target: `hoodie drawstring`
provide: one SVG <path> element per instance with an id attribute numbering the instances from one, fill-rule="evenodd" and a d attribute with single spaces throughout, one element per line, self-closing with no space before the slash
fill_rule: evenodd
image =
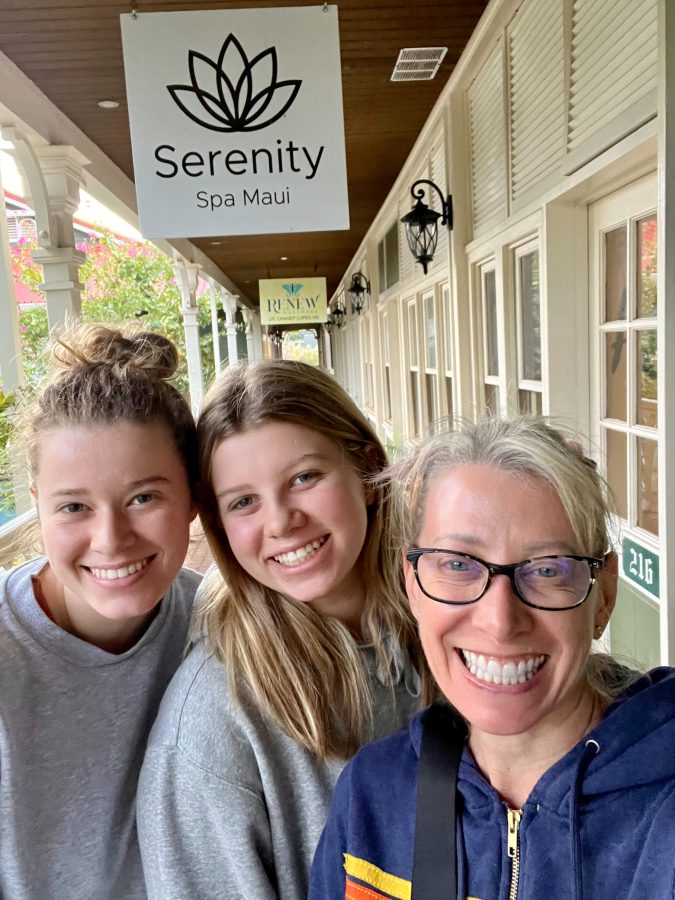
<path id="1" fill-rule="evenodd" d="M 570 830 L 575 892 L 574 897 L 578 900 L 583 900 L 582 887 L 582 870 L 580 824 L 580 804 L 582 784 L 586 771 L 594 757 L 600 752 L 600 745 L 596 740 L 591 738 L 585 742 L 584 749 L 579 761 L 571 794 L 570 811 Z"/>

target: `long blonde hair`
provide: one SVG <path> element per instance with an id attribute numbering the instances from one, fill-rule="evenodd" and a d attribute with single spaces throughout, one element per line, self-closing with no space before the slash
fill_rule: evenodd
<path id="1" fill-rule="evenodd" d="M 228 437 L 271 421 L 294 423 L 323 434 L 341 448 L 364 483 L 383 469 L 387 460 L 381 444 L 364 415 L 332 377 L 315 367 L 283 359 L 230 368 L 209 390 L 197 425 L 201 480 L 199 506 L 206 534 L 222 576 L 207 585 L 196 621 L 211 650 L 225 665 L 235 698 L 242 684 L 288 735 L 322 759 L 352 755 L 366 737 L 370 706 L 368 683 L 356 641 L 343 624 L 254 581 L 235 559 L 220 519 L 211 481 L 213 452 Z M 403 587 L 400 556 L 388 533 L 387 499 L 377 487 L 368 508 L 368 529 L 360 560 L 367 593 L 361 625 L 375 652 L 380 670 L 387 673 L 393 689 L 397 657 L 403 649 L 421 677 L 423 701 L 430 700 L 433 690 Z"/>

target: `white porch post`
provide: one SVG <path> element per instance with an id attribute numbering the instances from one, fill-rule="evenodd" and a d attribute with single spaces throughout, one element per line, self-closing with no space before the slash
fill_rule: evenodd
<path id="1" fill-rule="evenodd" d="M 218 294 L 216 286 L 213 279 L 209 278 L 210 302 L 211 320 L 215 371 L 216 377 L 221 371 L 222 365 L 220 347 L 218 319 Z"/>
<path id="2" fill-rule="evenodd" d="M 196 298 L 197 281 L 200 265 L 181 260 L 174 263 L 175 276 L 181 292 L 182 307 L 180 311 L 183 318 L 185 335 L 186 355 L 192 414 L 196 417 L 200 410 L 203 398 L 203 381 L 199 337 L 198 308 Z"/>
<path id="3" fill-rule="evenodd" d="M 263 359 L 262 329 L 259 311 L 252 311 L 253 356 L 255 361 L 259 361 Z"/>
<path id="4" fill-rule="evenodd" d="M 33 257 L 43 268 L 44 283 L 40 286 L 46 296 L 48 320 L 50 328 L 65 322 L 67 317 L 80 315 L 82 286 L 78 279 L 78 270 L 86 256 L 75 248 L 73 215 L 79 204 L 80 187 L 85 183 L 84 167 L 90 162 L 75 147 L 52 145 L 35 148 L 13 126 L 2 128 L 2 136 L 11 141 L 25 177 L 25 185 L 35 212 L 39 246 L 32 253 Z"/>
<path id="5" fill-rule="evenodd" d="M 255 353 L 253 329 L 253 311 L 247 308 L 242 308 L 242 313 L 246 327 L 247 357 L 249 362 L 253 362 L 255 357 Z"/>
<path id="6" fill-rule="evenodd" d="M 227 330 L 228 358 L 228 366 L 236 365 L 238 352 L 236 326 L 235 320 L 237 307 L 237 302 L 238 296 L 230 293 L 224 290 L 222 296 L 222 304 L 226 316 Z"/>
<path id="7" fill-rule="evenodd" d="M 11 265 L 11 256 L 1 173 L 0 174 L 0 379 L 4 393 L 10 393 L 25 383 L 21 352 L 18 315 Z"/>

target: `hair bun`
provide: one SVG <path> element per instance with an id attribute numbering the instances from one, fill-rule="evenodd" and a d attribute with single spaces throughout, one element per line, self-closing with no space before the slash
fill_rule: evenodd
<path id="1" fill-rule="evenodd" d="M 57 365 L 61 368 L 72 368 L 78 366 L 114 366 L 136 368 L 154 377 L 168 379 L 175 373 L 179 360 L 178 351 L 170 340 L 157 332 L 139 331 L 137 326 L 128 326 L 117 328 L 104 325 L 79 325 L 57 336 L 54 354 Z"/>

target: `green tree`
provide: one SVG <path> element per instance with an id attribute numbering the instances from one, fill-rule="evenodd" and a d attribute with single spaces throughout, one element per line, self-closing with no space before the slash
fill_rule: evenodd
<path id="1" fill-rule="evenodd" d="M 149 243 L 116 239 L 110 232 L 104 232 L 97 238 L 77 246 L 87 254 L 79 273 L 84 289 L 82 297 L 82 316 L 85 321 L 115 323 L 139 320 L 143 328 L 160 332 L 172 340 L 178 347 L 181 359 L 176 378 L 177 387 L 186 395 L 188 390 L 186 363 L 183 350 L 184 340 L 183 322 L 180 312 L 180 292 L 176 283 L 170 259 Z M 48 337 L 47 315 L 44 306 L 21 311 L 19 319 L 25 372 L 29 384 L 35 384 L 43 373 L 45 363 L 43 351 Z M 30 244 L 24 242 L 12 249 L 14 275 L 37 294 L 42 280 L 41 268 L 32 260 Z M 209 300 L 205 294 L 198 298 L 203 335 L 201 339 L 202 365 L 205 383 L 211 379 L 215 367 L 209 326 Z"/>

